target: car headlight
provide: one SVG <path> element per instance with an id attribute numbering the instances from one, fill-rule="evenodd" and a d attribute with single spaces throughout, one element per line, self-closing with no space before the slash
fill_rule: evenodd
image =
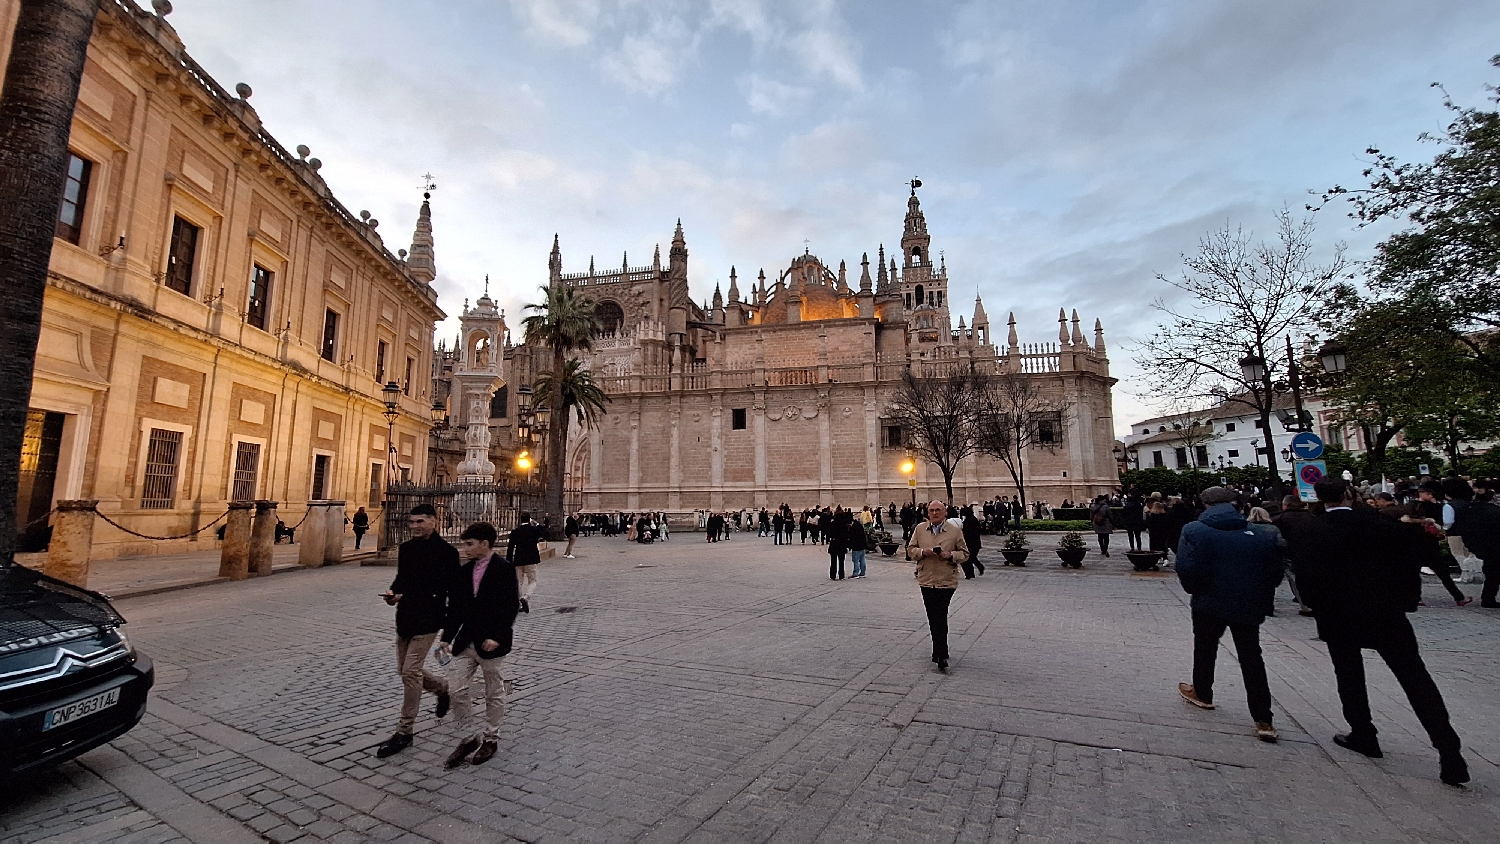
<path id="1" fill-rule="evenodd" d="M 118 626 L 110 628 L 119 638 L 121 643 L 133 659 L 135 655 L 135 650 L 123 628 Z"/>

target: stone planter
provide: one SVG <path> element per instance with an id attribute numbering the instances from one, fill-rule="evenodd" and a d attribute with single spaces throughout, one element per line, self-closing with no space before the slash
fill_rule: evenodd
<path id="1" fill-rule="evenodd" d="M 1087 553 L 1086 549 L 1056 549 L 1055 553 L 1057 554 L 1065 568 L 1082 568 L 1082 561 Z"/>
<path id="2" fill-rule="evenodd" d="M 1163 554 L 1157 551 L 1142 550 L 1138 551 L 1127 551 L 1126 555 L 1136 572 L 1156 571 Z"/>
<path id="3" fill-rule="evenodd" d="M 1030 552 L 1029 549 L 1020 551 L 1006 550 L 1002 550 L 1001 553 L 1008 565 L 1022 567 L 1026 565 L 1026 560 Z"/>
<path id="4" fill-rule="evenodd" d="M 884 543 L 879 545 L 879 549 L 884 556 L 894 556 L 900 546 L 896 543 Z"/>

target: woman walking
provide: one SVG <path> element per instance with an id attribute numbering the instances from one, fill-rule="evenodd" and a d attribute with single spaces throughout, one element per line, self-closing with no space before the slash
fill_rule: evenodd
<path id="1" fill-rule="evenodd" d="M 1109 558 L 1109 538 L 1113 528 L 1113 515 L 1106 496 L 1099 495 L 1090 508 L 1090 520 L 1097 538 L 1100 551 L 1103 557 Z"/>

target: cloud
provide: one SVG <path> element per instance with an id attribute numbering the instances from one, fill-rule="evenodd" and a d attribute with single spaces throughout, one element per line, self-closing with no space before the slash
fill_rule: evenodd
<path id="1" fill-rule="evenodd" d="M 745 90 L 748 104 L 754 113 L 780 117 L 797 110 L 806 103 L 813 93 L 810 88 L 790 85 L 756 74 L 752 74 L 744 80 L 742 86 Z"/>

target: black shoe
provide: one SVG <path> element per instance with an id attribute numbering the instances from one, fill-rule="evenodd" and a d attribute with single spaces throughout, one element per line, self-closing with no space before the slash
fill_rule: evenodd
<path id="1" fill-rule="evenodd" d="M 1484 608 L 1489 608 L 1493 609 L 1500 608 L 1500 602 L 1481 602 L 1480 606 Z"/>
<path id="2" fill-rule="evenodd" d="M 1348 734 L 1336 734 L 1333 738 L 1335 744 L 1371 758 L 1383 758 L 1383 753 L 1376 738 L 1358 738 L 1353 733 Z"/>
<path id="3" fill-rule="evenodd" d="M 523 598 L 519 602 L 519 608 L 521 612 L 529 614 L 529 604 L 528 600 Z"/>
<path id="4" fill-rule="evenodd" d="M 436 707 L 434 713 L 435 717 L 440 719 L 446 716 L 450 709 L 451 703 L 449 692 L 439 692 L 437 695 Z"/>
<path id="5" fill-rule="evenodd" d="M 1465 760 L 1459 753 L 1455 753 L 1450 756 L 1443 756 L 1440 761 L 1440 780 L 1445 784 L 1456 787 L 1461 787 L 1470 780 L 1469 770 Z"/>
<path id="6" fill-rule="evenodd" d="M 403 750 L 412 744 L 412 735 L 405 733 L 395 733 L 385 742 L 378 746 L 376 753 L 378 758 L 387 758 Z"/>
<path id="7" fill-rule="evenodd" d="M 948 669 L 948 660 L 946 658 L 938 660 L 938 670 L 942 673 L 947 673 Z"/>
<path id="8" fill-rule="evenodd" d="M 461 743 L 445 760 L 445 767 L 450 768 L 455 768 L 462 764 L 467 756 L 475 751 L 481 745 L 478 739 L 470 738 Z"/>

